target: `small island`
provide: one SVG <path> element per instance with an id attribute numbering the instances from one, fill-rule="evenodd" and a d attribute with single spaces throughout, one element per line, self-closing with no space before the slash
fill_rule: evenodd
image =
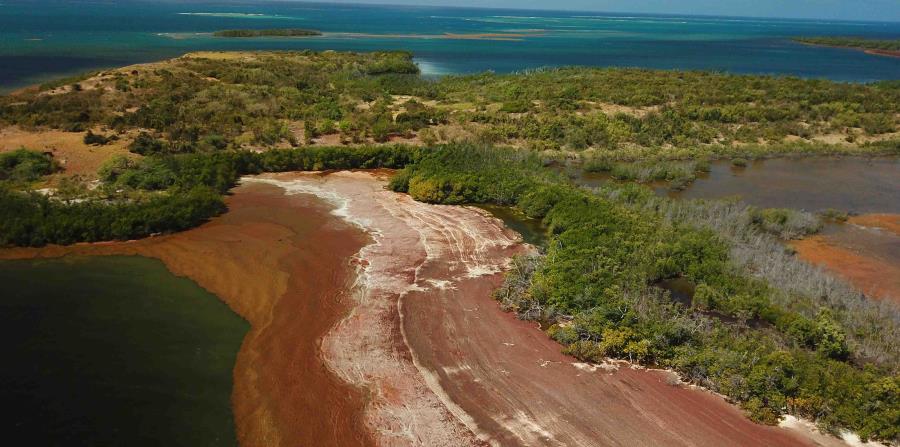
<path id="1" fill-rule="evenodd" d="M 797 42 L 810 45 L 857 49 L 864 51 L 869 54 L 893 57 L 900 57 L 900 39 L 873 39 L 854 37 L 845 37 L 836 36 L 832 37 L 800 37 L 792 39 Z"/>
<path id="2" fill-rule="evenodd" d="M 318 30 L 300 29 L 232 29 L 230 30 L 222 30 L 212 33 L 216 37 L 239 38 L 262 37 L 298 37 L 319 36 L 323 34 Z"/>

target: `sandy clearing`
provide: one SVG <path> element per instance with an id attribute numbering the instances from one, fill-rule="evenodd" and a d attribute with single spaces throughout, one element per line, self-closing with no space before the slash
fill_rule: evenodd
<path id="1" fill-rule="evenodd" d="M 117 155 L 139 156 L 130 153 L 127 148 L 131 140 L 124 138 L 103 146 L 96 146 L 86 145 L 83 140 L 85 132 L 65 132 L 57 130 L 26 131 L 15 127 L 0 128 L 0 152 L 11 151 L 23 147 L 34 150 L 52 153 L 54 158 L 61 164 L 65 170 L 58 175 L 65 176 L 81 175 L 89 179 L 96 178 L 98 169 L 108 160 Z"/>

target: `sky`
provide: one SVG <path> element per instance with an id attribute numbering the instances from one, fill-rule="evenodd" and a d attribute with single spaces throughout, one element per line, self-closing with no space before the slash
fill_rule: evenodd
<path id="1" fill-rule="evenodd" d="M 751 17 L 772 17 L 853 20 L 900 21 L 900 0 L 324 0 L 346 3 L 385 3 L 403 5 L 428 5 L 505 8 L 520 9 L 540 9 L 673 14 L 746 16 Z"/>

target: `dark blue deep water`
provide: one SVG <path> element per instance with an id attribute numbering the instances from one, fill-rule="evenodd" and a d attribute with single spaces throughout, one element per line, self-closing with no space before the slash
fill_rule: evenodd
<path id="1" fill-rule="evenodd" d="M 214 2 L 194 1 L 52 0 L 0 0 L 0 91 L 50 78 L 89 70 L 177 56 L 188 51 L 208 49 L 326 49 L 367 51 L 383 49 L 413 50 L 425 74 L 463 73 L 490 70 L 502 72 L 557 65 L 628 66 L 671 69 L 696 69 L 775 74 L 859 82 L 900 78 L 900 58 L 873 56 L 854 50 L 811 47 L 790 42 L 791 35 L 848 35 L 900 39 L 900 23 L 667 16 L 435 7 L 363 6 L 316 3 L 250 1 Z M 223 39 L 208 34 L 221 28 L 312 28 L 326 32 L 323 37 L 299 38 Z M 530 33 L 528 37 L 509 41 L 448 39 L 439 37 L 445 33 Z"/>

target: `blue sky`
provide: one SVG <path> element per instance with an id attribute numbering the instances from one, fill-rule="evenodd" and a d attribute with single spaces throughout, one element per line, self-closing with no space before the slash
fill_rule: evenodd
<path id="1" fill-rule="evenodd" d="M 828 19 L 895 21 L 900 22 L 900 0 L 455 0 L 329 0 L 347 3 L 384 3 L 410 5 L 427 5 L 464 6 L 527 9 L 581 10 L 588 11 L 653 13 L 674 14 L 697 14 L 772 17 Z"/>

